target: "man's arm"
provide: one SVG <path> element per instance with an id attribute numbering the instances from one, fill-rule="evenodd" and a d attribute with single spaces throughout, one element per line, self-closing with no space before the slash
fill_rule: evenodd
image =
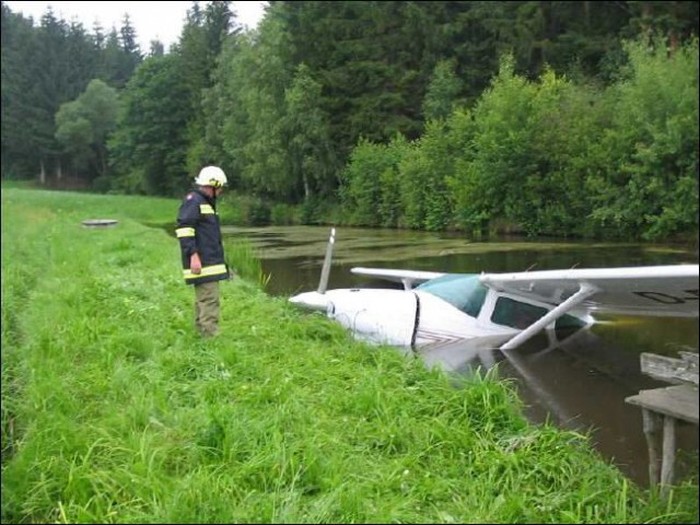
<path id="1" fill-rule="evenodd" d="M 181 250 L 185 257 L 189 257 L 190 267 L 192 273 L 197 274 L 201 273 L 201 262 L 196 241 L 196 227 L 200 218 L 200 208 L 197 200 L 190 194 L 186 198 L 180 208 L 177 219 L 177 225 L 176 234 L 181 246 Z"/>

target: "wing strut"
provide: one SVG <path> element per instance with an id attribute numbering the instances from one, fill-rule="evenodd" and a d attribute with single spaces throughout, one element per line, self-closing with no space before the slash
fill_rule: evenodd
<path id="1" fill-rule="evenodd" d="M 505 350 L 514 348 L 530 338 L 542 329 L 557 319 L 592 295 L 597 292 L 597 288 L 587 283 L 583 283 L 577 292 L 562 303 L 550 311 L 544 316 L 521 332 L 516 335 L 501 346 L 500 349 Z"/>

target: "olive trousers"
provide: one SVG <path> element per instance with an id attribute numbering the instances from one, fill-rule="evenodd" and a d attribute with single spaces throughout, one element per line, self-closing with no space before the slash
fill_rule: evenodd
<path id="1" fill-rule="evenodd" d="M 219 281 L 214 281 L 194 285 L 195 291 L 195 325 L 197 330 L 202 337 L 209 337 L 217 335 L 220 312 L 219 285 Z"/>

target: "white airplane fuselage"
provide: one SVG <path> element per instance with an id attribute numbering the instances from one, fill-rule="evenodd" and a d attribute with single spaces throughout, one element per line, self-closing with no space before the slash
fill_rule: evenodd
<path id="1" fill-rule="evenodd" d="M 360 288 L 328 290 L 324 293 L 308 292 L 292 297 L 291 302 L 310 309 L 325 311 L 328 317 L 338 322 L 350 331 L 359 339 L 375 343 L 397 346 L 421 346 L 430 343 L 487 337 L 493 341 L 508 340 L 532 323 L 532 319 L 526 320 L 524 325 L 518 327 L 513 315 L 505 320 L 513 326 L 492 321 L 499 299 L 508 301 L 511 308 L 515 303 L 536 308 L 538 312 L 547 313 L 554 305 L 527 301 L 491 290 L 484 290 L 479 298 L 480 304 L 472 305 L 472 316 L 449 302 L 420 288 L 410 290 Z M 584 314 L 579 319 L 582 326 L 591 320 Z"/>

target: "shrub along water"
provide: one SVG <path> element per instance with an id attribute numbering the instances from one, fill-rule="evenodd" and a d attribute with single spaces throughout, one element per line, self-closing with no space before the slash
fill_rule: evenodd
<path id="1" fill-rule="evenodd" d="M 168 222 L 176 214 L 177 200 L 61 193 L 4 187 L 2 197 L 2 522 L 122 522 L 266 522 L 270 523 L 409 522 L 640 522 L 698 523 L 697 480 L 686 480 L 674 489 L 666 502 L 633 484 L 592 450 L 586 436 L 548 426 L 532 426 L 524 420 L 514 389 L 493 373 L 477 374 L 457 385 L 443 374 L 389 349 L 369 347 L 353 341 L 342 328 L 321 316 L 297 312 L 284 299 L 265 296 L 258 282 L 259 272 L 222 284 L 222 334 L 214 340 L 198 340 L 192 326 L 192 291 L 181 282 L 177 241 L 162 230 L 143 225 Z M 115 218 L 116 227 L 89 230 L 80 224 L 86 218 Z M 250 268 L 250 250 L 242 248 L 242 254 Z"/>

